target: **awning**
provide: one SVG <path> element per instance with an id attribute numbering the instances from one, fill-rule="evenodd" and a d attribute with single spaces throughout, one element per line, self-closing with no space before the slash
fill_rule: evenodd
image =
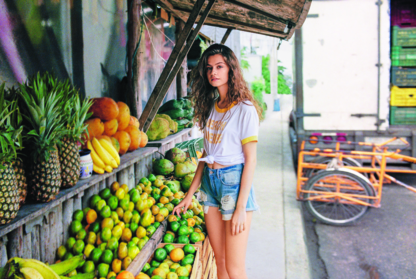
<path id="1" fill-rule="evenodd" d="M 311 0 L 245 0 L 217 0 L 214 4 L 204 24 L 219 27 L 245 31 L 255 33 L 286 39 L 290 39 L 293 34 L 295 29 L 299 29 L 304 22 L 312 2 Z M 196 0 L 153 0 L 163 8 L 176 16 L 186 22 L 194 7 Z M 199 22 L 200 16 L 198 16 L 195 23 Z M 204 10 L 207 4 L 206 2 L 202 9 Z"/>

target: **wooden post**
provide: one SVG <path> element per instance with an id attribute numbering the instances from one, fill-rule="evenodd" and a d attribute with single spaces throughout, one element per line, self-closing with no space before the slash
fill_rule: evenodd
<path id="1" fill-rule="evenodd" d="M 143 131 L 146 132 L 154 118 L 169 88 L 177 74 L 181 66 L 182 62 L 188 53 L 200 29 L 204 23 L 215 1 L 216 0 L 210 0 L 203 13 L 200 17 L 197 25 L 191 34 L 192 28 L 200 12 L 205 1 L 203 0 L 197 0 L 181 34 L 178 41 L 177 41 L 164 69 L 163 70 L 153 91 L 140 118 L 140 127 L 143 127 Z M 189 39 L 187 39 L 189 35 Z"/>
<path id="2" fill-rule="evenodd" d="M 232 28 L 228 28 L 221 41 L 221 44 L 225 44 L 225 43 L 229 36 L 232 30 Z"/>
<path id="3" fill-rule="evenodd" d="M 185 57 L 176 79 L 177 97 L 177 99 L 187 96 L 187 58 Z M 183 29 L 185 24 L 181 19 L 177 19 L 176 22 L 176 33 L 175 31 L 176 37 L 176 41 L 178 41 L 179 40 L 179 36 Z"/>
<path id="4" fill-rule="evenodd" d="M 139 91 L 138 76 L 139 78 L 138 72 L 140 68 L 140 64 L 136 50 L 137 44 L 139 40 L 140 28 L 140 22 L 141 0 L 128 0 L 128 42 L 127 46 L 128 60 L 128 71 L 127 76 L 128 84 L 127 88 L 128 88 L 126 99 L 127 100 L 131 110 L 131 114 L 136 117 L 139 115 L 139 110 L 138 101 L 140 97 Z M 141 105 L 140 108 L 141 111 Z"/>

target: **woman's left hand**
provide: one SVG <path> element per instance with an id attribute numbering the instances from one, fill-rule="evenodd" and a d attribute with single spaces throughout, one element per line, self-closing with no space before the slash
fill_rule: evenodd
<path id="1" fill-rule="evenodd" d="M 231 221 L 231 233 L 232 235 L 236 235 L 245 231 L 246 219 L 246 212 L 244 207 L 244 209 L 240 208 L 237 208 L 234 212 Z"/>

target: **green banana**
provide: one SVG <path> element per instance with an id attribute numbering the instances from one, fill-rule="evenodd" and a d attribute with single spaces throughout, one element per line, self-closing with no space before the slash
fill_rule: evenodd
<path id="1" fill-rule="evenodd" d="M 18 262 L 20 270 L 21 269 L 26 267 L 30 267 L 33 268 L 39 272 L 42 276 L 45 279 L 60 279 L 59 275 L 54 272 L 51 268 L 42 262 L 34 259 L 25 259 L 17 258 L 16 256 L 15 260 L 17 264 Z"/>
<path id="2" fill-rule="evenodd" d="M 25 279 L 43 279 L 43 276 L 35 269 L 31 267 L 22 267 L 24 268 L 20 268 L 20 271 L 23 275 Z"/>
<path id="3" fill-rule="evenodd" d="M 60 279 L 94 279 L 95 277 L 95 273 L 93 272 L 89 272 L 91 273 L 78 274 L 74 276 L 69 277 L 61 276 L 60 275 Z"/>
<path id="4" fill-rule="evenodd" d="M 83 260 L 85 260 L 85 255 L 84 255 L 80 254 L 82 255 L 75 256 L 69 259 L 53 265 L 49 266 L 56 274 L 61 275 L 67 274 L 72 271 L 79 267 Z"/>

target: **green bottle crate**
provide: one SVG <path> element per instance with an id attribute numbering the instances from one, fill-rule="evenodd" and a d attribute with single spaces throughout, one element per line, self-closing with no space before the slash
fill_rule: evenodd
<path id="1" fill-rule="evenodd" d="M 392 49 L 391 56 L 391 60 L 392 66 L 416 66 L 416 48 L 406 48 L 398 46 L 393 46 Z"/>
<path id="2" fill-rule="evenodd" d="M 187 157 L 193 157 L 197 160 L 198 160 L 196 151 L 198 151 L 202 152 L 203 148 L 204 141 L 202 137 L 201 138 L 191 139 L 193 140 L 186 141 L 179 143 L 176 144 L 175 147 L 179 148 L 185 152 L 186 154 L 187 152 Z"/>
<path id="3" fill-rule="evenodd" d="M 393 125 L 416 125 L 416 107 L 401 107 L 391 106 L 390 109 L 390 124 Z"/>
<path id="4" fill-rule="evenodd" d="M 416 28 L 401 28 L 398 26 L 393 26 L 392 31 L 392 45 L 395 46 L 416 47 Z"/>

